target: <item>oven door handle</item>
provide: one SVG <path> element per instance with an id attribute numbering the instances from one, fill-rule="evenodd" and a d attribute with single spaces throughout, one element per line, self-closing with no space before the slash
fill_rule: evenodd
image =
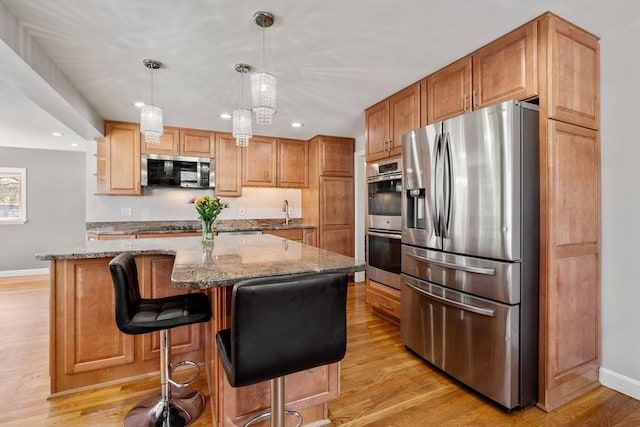
<path id="1" fill-rule="evenodd" d="M 423 261 L 447 268 L 450 268 L 467 272 L 479 274 L 495 276 L 496 274 L 496 269 L 491 267 L 478 267 L 462 265 L 445 261 L 437 260 L 416 255 L 409 252 L 406 254 L 411 257 L 420 261 Z"/>
<path id="2" fill-rule="evenodd" d="M 378 182 L 385 181 L 397 180 L 402 178 L 402 174 L 393 174 L 391 175 L 379 175 L 371 176 L 367 178 L 367 183 L 374 183 Z"/>
<path id="3" fill-rule="evenodd" d="M 419 293 L 436 300 L 444 304 L 467 311 L 486 316 L 490 317 L 494 317 L 495 310 L 478 307 L 463 303 L 447 299 L 447 298 L 436 295 L 419 288 L 408 282 L 404 283 L 411 288 Z"/>
<path id="4" fill-rule="evenodd" d="M 384 233 L 380 232 L 370 231 L 369 230 L 365 233 L 368 235 L 375 236 L 375 237 L 388 238 L 397 240 L 401 240 L 402 237 L 401 234 Z"/>

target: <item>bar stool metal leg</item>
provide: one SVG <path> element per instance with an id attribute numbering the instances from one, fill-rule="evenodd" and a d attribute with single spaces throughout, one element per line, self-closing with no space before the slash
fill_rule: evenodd
<path id="1" fill-rule="evenodd" d="M 126 416 L 124 422 L 124 427 L 179 427 L 188 426 L 203 412 L 206 402 L 201 392 L 185 387 L 181 387 L 170 379 L 170 336 L 167 330 L 160 330 L 160 361 L 161 393 L 153 395 L 137 404 Z M 178 385 L 177 389 L 172 392 L 171 383 Z"/>
<path id="2" fill-rule="evenodd" d="M 243 427 L 248 427 L 267 418 L 270 418 L 270 427 L 284 427 L 285 419 L 285 415 L 297 416 L 298 420 L 294 427 L 300 427 L 302 424 L 303 418 L 299 411 L 285 410 L 284 387 L 284 377 L 278 377 L 270 380 L 271 393 L 270 397 L 271 401 L 271 407 L 270 411 L 256 416 L 245 423 Z"/>

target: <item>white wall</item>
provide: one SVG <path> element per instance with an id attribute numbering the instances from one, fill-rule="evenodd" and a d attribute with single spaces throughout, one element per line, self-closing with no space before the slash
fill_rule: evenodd
<path id="1" fill-rule="evenodd" d="M 49 262 L 35 260 L 35 253 L 45 252 L 85 240 L 85 185 L 84 181 L 85 171 L 85 153 L 77 152 L 31 149 L 7 147 L 0 147 L 0 166 L 9 167 L 26 168 L 27 192 L 27 222 L 23 224 L 8 224 L 0 225 L 0 277 L 28 274 L 46 273 Z M 34 271 L 40 269 L 44 271 Z"/>
<path id="2" fill-rule="evenodd" d="M 365 260 L 366 256 L 365 251 L 365 211 L 366 195 L 365 172 L 365 135 L 358 136 L 355 142 L 354 165 L 354 183 L 355 189 L 354 193 L 355 199 L 355 209 L 354 236 L 355 240 L 354 255 L 356 259 Z M 357 282 L 363 281 L 365 277 L 365 272 L 356 272 L 353 279 Z"/>
<path id="3" fill-rule="evenodd" d="M 600 371 L 600 381 L 604 385 L 640 399 L 640 341 L 638 333 L 640 326 L 640 113 L 640 22 L 636 26 L 615 30 L 601 39 L 601 118 L 602 200 L 602 270 L 601 275 L 602 291 L 602 363 Z"/>
<path id="4" fill-rule="evenodd" d="M 96 196 L 95 160 L 96 142 L 88 142 L 87 146 L 86 203 L 86 222 L 115 221 L 190 220 L 197 220 L 197 215 L 193 206 L 187 202 L 192 198 L 212 192 L 205 190 L 156 189 L 144 189 L 144 196 Z M 219 219 L 226 219 L 285 218 L 281 209 L 284 199 L 288 200 L 289 206 L 293 209 L 290 218 L 301 218 L 301 189 L 259 188 L 244 187 L 242 197 L 222 197 L 230 206 L 221 213 Z M 120 211 L 124 208 L 131 208 L 131 216 L 123 216 Z M 240 208 L 244 209 L 244 215 L 240 214 Z"/>

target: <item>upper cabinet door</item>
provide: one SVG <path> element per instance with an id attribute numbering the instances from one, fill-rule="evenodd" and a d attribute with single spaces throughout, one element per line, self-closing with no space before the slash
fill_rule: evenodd
<path id="1" fill-rule="evenodd" d="M 184 156 L 200 157 L 211 158 L 215 158 L 215 136 L 214 132 L 186 129 L 180 129 L 180 154 Z"/>
<path id="2" fill-rule="evenodd" d="M 242 148 L 244 165 L 242 179 L 242 185 L 247 186 L 262 186 L 273 187 L 277 186 L 277 139 L 273 138 L 255 136 L 251 138 L 247 147 Z"/>
<path id="3" fill-rule="evenodd" d="M 537 95 L 537 26 L 535 22 L 531 22 L 473 53 L 473 109 L 479 108 L 512 99 L 523 100 Z"/>
<path id="4" fill-rule="evenodd" d="M 180 130 L 178 128 L 164 127 L 163 131 L 163 135 L 161 135 L 159 144 L 149 144 L 144 140 L 144 136 L 141 137 L 141 153 L 144 154 L 173 155 L 179 155 L 180 146 L 179 135 Z"/>
<path id="5" fill-rule="evenodd" d="M 389 133 L 390 137 L 388 145 L 389 156 L 391 157 L 400 155 L 402 151 L 402 135 L 420 127 L 420 83 L 418 82 L 393 95 L 389 99 L 389 122 L 390 126 Z"/>
<path id="6" fill-rule="evenodd" d="M 141 189 L 140 140 L 140 133 L 139 126 L 133 124 L 113 122 L 107 122 L 105 125 L 105 172 L 106 190 L 104 194 L 123 195 L 141 195 Z"/>
<path id="7" fill-rule="evenodd" d="M 365 136 L 366 142 L 366 157 L 367 161 L 373 161 L 388 157 L 387 145 L 389 137 L 389 100 L 386 99 L 365 110 L 366 132 Z"/>
<path id="8" fill-rule="evenodd" d="M 217 133 L 215 139 L 215 152 L 217 153 L 215 165 L 215 194 L 219 196 L 242 196 L 242 191 L 241 181 L 242 175 L 242 153 L 241 148 L 236 145 L 235 139 L 231 134 L 225 133 Z"/>
<path id="9" fill-rule="evenodd" d="M 341 137 L 319 136 L 315 138 L 320 138 L 320 142 L 319 146 L 320 150 L 320 176 L 353 177 L 354 139 Z"/>
<path id="10" fill-rule="evenodd" d="M 428 102 L 427 111 L 427 122 L 431 123 L 471 111 L 472 107 L 472 101 L 471 97 L 472 87 L 472 57 L 468 56 L 427 77 L 427 98 Z"/>
<path id="11" fill-rule="evenodd" d="M 278 139 L 278 170 L 279 186 L 284 187 L 303 188 L 308 186 L 308 141 L 288 139 Z"/>
<path id="12" fill-rule="evenodd" d="M 600 66 L 599 59 L 599 45 L 598 38 L 553 15 L 547 15 L 540 20 L 541 34 L 546 36 L 548 44 L 546 58 L 547 63 L 548 110 L 549 118 L 597 130 L 600 124 L 599 75 Z"/>

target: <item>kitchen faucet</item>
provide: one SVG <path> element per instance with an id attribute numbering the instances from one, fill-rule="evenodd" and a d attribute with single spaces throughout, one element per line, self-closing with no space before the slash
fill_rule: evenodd
<path id="1" fill-rule="evenodd" d="M 288 225 L 290 220 L 289 213 L 289 207 L 288 200 L 285 199 L 283 204 L 282 207 L 282 211 L 285 212 L 285 225 Z"/>

